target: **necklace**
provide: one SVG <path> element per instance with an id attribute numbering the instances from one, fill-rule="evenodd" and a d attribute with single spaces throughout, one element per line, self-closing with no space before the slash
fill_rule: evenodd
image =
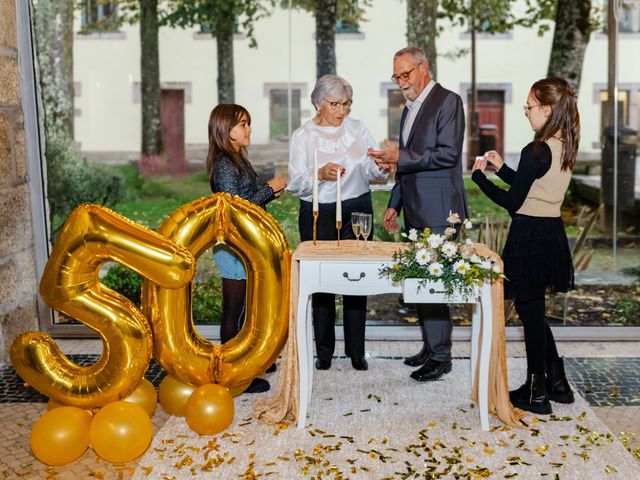
<path id="1" fill-rule="evenodd" d="M 327 141 L 336 143 L 341 140 L 344 135 L 344 123 L 338 127 L 324 127 L 316 125 L 315 131 L 321 139 Z"/>

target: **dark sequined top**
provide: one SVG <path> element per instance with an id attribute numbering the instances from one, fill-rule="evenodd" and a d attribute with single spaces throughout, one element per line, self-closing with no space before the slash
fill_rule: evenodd
<path id="1" fill-rule="evenodd" d="M 260 182 L 257 175 L 249 163 L 247 161 L 245 167 L 239 170 L 233 162 L 226 156 L 222 156 L 215 163 L 210 181 L 211 188 L 213 193 L 221 192 L 225 192 L 233 195 L 237 195 L 244 199 L 263 207 L 269 202 L 276 198 L 272 189 L 268 184 Z"/>

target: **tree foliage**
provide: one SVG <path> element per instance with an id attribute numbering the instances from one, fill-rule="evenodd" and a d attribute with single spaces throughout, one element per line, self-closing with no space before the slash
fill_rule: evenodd
<path id="1" fill-rule="evenodd" d="M 35 10 L 35 23 L 37 54 L 41 92 L 45 115 L 45 125 L 48 130 L 65 130 L 69 136 L 73 137 L 74 111 L 73 61 L 73 22 L 74 0 L 38 0 Z"/>

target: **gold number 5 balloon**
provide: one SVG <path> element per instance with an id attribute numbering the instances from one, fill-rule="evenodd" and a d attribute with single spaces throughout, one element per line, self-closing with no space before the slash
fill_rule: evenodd
<path id="1" fill-rule="evenodd" d="M 107 288 L 99 280 L 98 271 L 107 260 L 118 262 L 165 288 L 179 288 L 189 283 L 194 274 L 195 262 L 190 252 L 167 238 L 135 223 L 106 208 L 88 204 L 77 207 L 65 222 L 45 268 L 40 285 L 41 296 L 50 307 L 82 322 L 99 333 L 103 342 L 102 354 L 94 365 L 83 367 L 71 362 L 48 335 L 38 332 L 23 333 L 14 340 L 10 352 L 12 363 L 18 374 L 28 383 L 42 393 L 64 404 L 84 408 L 100 407 L 122 398 L 135 389 L 147 369 L 152 347 L 152 339 L 149 324 L 140 311 L 123 296 Z"/>
<path id="2" fill-rule="evenodd" d="M 191 286 L 174 289 L 160 285 L 152 279 L 143 283 L 143 309 L 152 326 L 154 341 L 154 357 L 163 368 L 180 382 L 198 385 L 217 383 L 228 387 L 233 395 L 242 392 L 254 377 L 262 373 L 274 361 L 284 345 L 288 328 L 289 280 L 291 259 L 285 236 L 274 219 L 261 208 L 250 202 L 222 193 L 194 201 L 176 210 L 159 228 L 159 232 L 178 244 L 187 248 L 197 260 L 205 250 L 216 244 L 225 243 L 244 258 L 247 274 L 246 314 L 243 328 L 235 338 L 222 345 L 215 345 L 200 336 L 195 330 L 191 316 Z"/>

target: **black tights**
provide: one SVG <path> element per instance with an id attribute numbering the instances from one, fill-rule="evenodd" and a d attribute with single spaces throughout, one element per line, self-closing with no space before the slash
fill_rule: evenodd
<path id="1" fill-rule="evenodd" d="M 515 299 L 515 309 L 523 324 L 527 359 L 527 365 L 528 373 L 535 374 L 543 374 L 545 371 L 545 363 L 549 364 L 559 358 L 554 338 L 551 330 L 545 316 L 545 299 L 543 295 L 542 297 L 524 301 Z"/>
<path id="2" fill-rule="evenodd" d="M 237 335 L 242 327 L 245 317 L 245 302 L 246 280 L 235 280 L 222 278 L 223 310 L 220 332 L 221 343 L 225 343 Z"/>

